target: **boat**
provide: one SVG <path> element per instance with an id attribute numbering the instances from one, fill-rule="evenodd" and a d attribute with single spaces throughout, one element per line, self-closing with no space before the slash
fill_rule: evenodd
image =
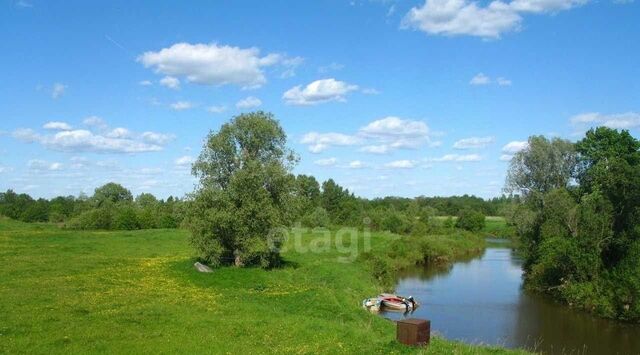
<path id="1" fill-rule="evenodd" d="M 406 297 L 399 296 L 394 294 L 382 294 L 378 296 L 378 298 L 382 305 L 386 310 L 401 311 L 405 312 L 414 310 L 418 307 L 418 303 L 414 299 L 412 296 Z"/>

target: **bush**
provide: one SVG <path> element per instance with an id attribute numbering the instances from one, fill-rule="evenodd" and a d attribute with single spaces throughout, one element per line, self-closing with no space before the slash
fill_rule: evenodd
<path id="1" fill-rule="evenodd" d="M 99 229 L 108 230 L 112 228 L 114 216 L 113 210 L 110 206 L 89 210 L 82 213 L 78 216 L 74 218 L 70 221 L 69 226 L 74 229 Z"/>
<path id="2" fill-rule="evenodd" d="M 127 206 L 123 206 L 117 209 L 114 221 L 113 228 L 119 230 L 131 230 L 140 229 L 140 223 L 137 216 L 136 210 L 132 207 Z"/>
<path id="3" fill-rule="evenodd" d="M 484 228 L 485 224 L 485 216 L 481 213 L 476 211 L 470 210 L 462 210 L 459 214 L 455 226 L 458 228 L 467 230 L 472 231 L 479 231 Z"/>
<path id="4" fill-rule="evenodd" d="M 323 207 L 318 207 L 310 213 L 304 216 L 302 222 L 304 226 L 309 227 L 328 227 L 330 224 L 330 217 L 328 213 Z"/>

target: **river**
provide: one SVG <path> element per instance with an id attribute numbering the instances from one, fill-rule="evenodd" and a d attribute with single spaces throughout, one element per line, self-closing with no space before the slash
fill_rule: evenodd
<path id="1" fill-rule="evenodd" d="M 482 255 L 459 261 L 446 268 L 418 267 L 400 274 L 395 292 L 404 296 L 412 295 L 422 305 L 412 314 L 383 312 L 383 316 L 395 320 L 405 317 L 431 319 L 432 331 L 452 340 L 459 340 L 470 343 L 499 345 L 511 348 L 524 348 L 548 354 L 640 354 L 640 326 L 627 324 L 599 318 L 554 302 L 545 297 L 523 290 L 521 261 L 508 245 L 492 245 Z"/>

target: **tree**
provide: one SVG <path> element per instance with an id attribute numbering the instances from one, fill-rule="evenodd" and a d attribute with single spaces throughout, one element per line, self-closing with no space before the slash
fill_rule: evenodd
<path id="1" fill-rule="evenodd" d="M 232 261 L 238 266 L 257 264 L 263 267 L 275 266 L 279 261 L 278 245 L 281 241 L 276 231 L 291 221 L 291 205 L 294 188 L 294 178 L 290 171 L 297 160 L 294 153 L 286 147 L 286 134 L 272 114 L 259 112 L 238 115 L 216 132 L 210 132 L 199 158 L 193 165 L 193 174 L 200 179 L 200 188 L 192 195 L 187 216 L 187 225 L 191 232 L 190 241 L 202 259 L 213 266 Z"/>
<path id="2" fill-rule="evenodd" d="M 111 182 L 104 185 L 95 189 L 93 200 L 95 204 L 99 207 L 106 203 L 107 201 L 112 203 L 129 202 L 133 202 L 133 197 L 130 191 L 121 185 L 116 183 Z"/>
<path id="3" fill-rule="evenodd" d="M 551 190 L 568 186 L 576 165 L 576 155 L 573 143 L 559 138 L 548 139 L 543 136 L 533 136 L 528 139 L 528 147 L 514 155 L 510 163 L 505 190 L 510 193 L 519 192 L 525 195 L 536 192 L 545 193 Z"/>
<path id="4" fill-rule="evenodd" d="M 480 212 L 474 210 L 468 209 L 464 209 L 459 212 L 455 227 L 471 231 L 480 231 L 485 225 L 485 216 Z"/>

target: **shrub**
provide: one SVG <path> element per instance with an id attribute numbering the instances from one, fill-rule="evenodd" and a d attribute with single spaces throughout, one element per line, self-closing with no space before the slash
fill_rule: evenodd
<path id="1" fill-rule="evenodd" d="M 304 216 L 302 222 L 304 226 L 309 227 L 328 227 L 330 224 L 330 217 L 328 213 L 325 209 L 321 207 L 317 207 L 316 209 Z"/>
<path id="2" fill-rule="evenodd" d="M 117 209 L 114 221 L 113 228 L 119 230 L 134 230 L 140 228 L 140 223 L 138 219 L 136 211 L 133 207 L 126 206 L 122 206 Z"/>
<path id="3" fill-rule="evenodd" d="M 467 230 L 472 231 L 478 231 L 484 228 L 485 224 L 485 216 L 481 213 L 476 211 L 470 210 L 462 210 L 459 214 L 455 226 L 458 228 Z"/>

